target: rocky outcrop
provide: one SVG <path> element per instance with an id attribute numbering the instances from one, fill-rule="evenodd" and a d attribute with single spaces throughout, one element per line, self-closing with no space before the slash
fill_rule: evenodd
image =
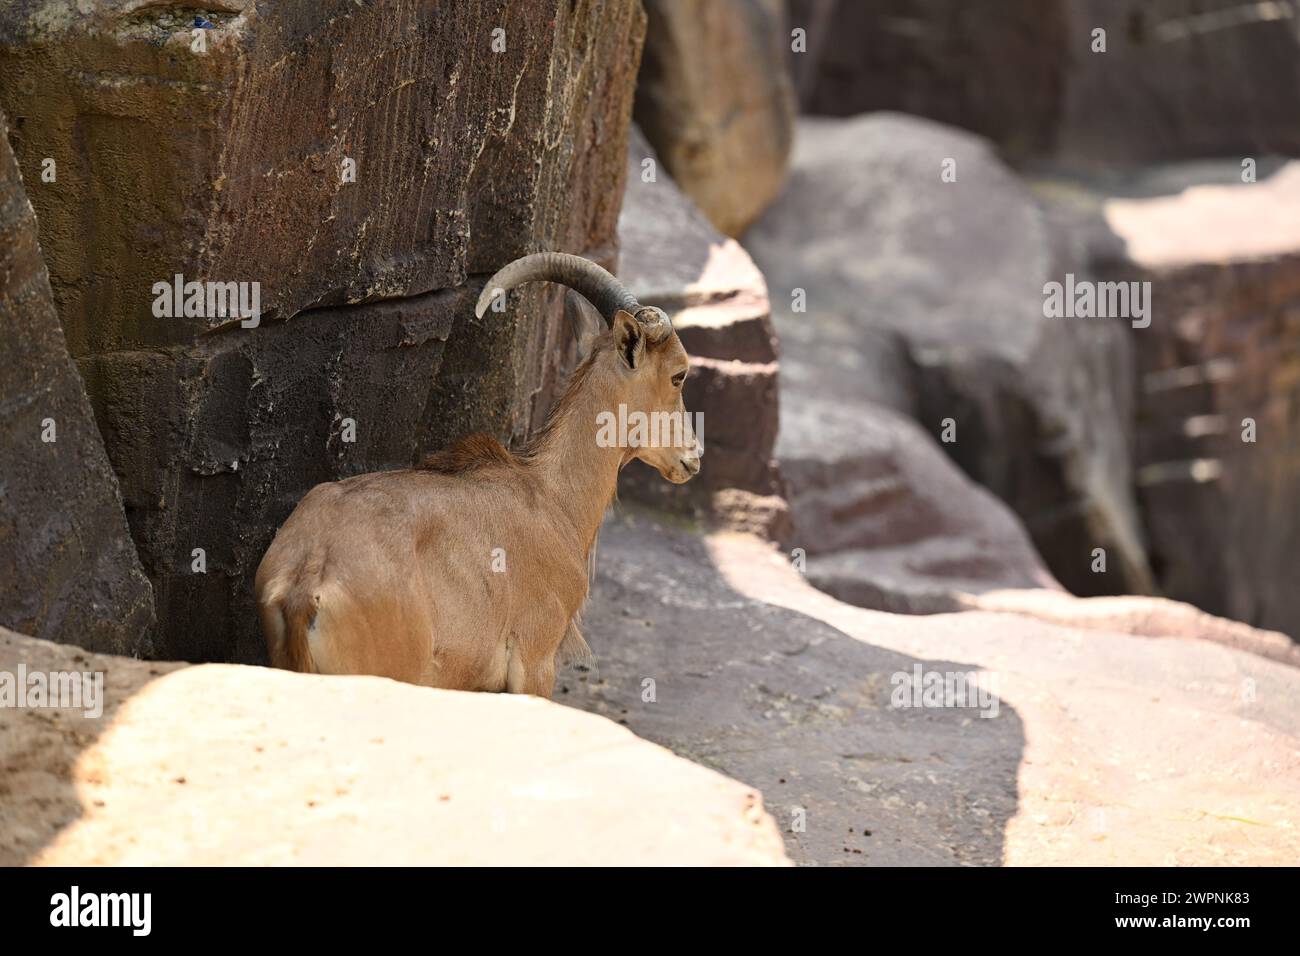
<path id="1" fill-rule="evenodd" d="M 792 528 L 783 536 L 783 546 L 816 587 L 857 606 L 903 613 L 931 613 L 969 608 L 972 596 L 993 590 L 1020 588 L 1058 589 L 1018 521 L 1001 502 L 969 479 L 939 449 L 932 438 L 914 422 L 886 406 L 816 388 L 816 367 L 802 365 L 796 348 L 787 353 L 782 365 L 794 375 L 783 387 L 780 437 L 776 450 L 788 488 Z"/>
<path id="2" fill-rule="evenodd" d="M 768 280 L 775 320 L 788 357 L 782 403 L 794 402 L 801 391 L 821 402 L 820 410 L 795 411 L 791 426 L 813 432 L 828 419 L 855 442 L 854 412 L 863 401 L 883 405 L 917 421 L 968 474 L 1012 506 L 1055 578 L 1077 594 L 1147 592 L 1151 584 L 1132 491 L 1132 360 L 1128 329 L 1116 321 L 1048 318 L 1044 309 L 1044 285 L 1063 280 L 1077 252 L 1063 242 L 1043 208 L 980 139 L 918 119 L 882 114 L 850 120 L 803 120 L 788 187 L 744 241 Z M 835 518 L 813 522 L 832 537 L 800 542 L 810 552 L 876 545 L 870 522 L 857 525 Z M 1022 584 L 1036 563 L 1023 547 L 1013 545 L 1003 558 Z M 878 417 L 860 427 L 884 437 L 897 427 Z M 863 459 L 878 458 L 882 439 L 863 435 Z M 880 478 L 876 465 L 846 480 L 860 482 Z M 1105 550 L 1105 571 L 1097 571 L 1096 548 Z M 871 490 L 854 499 L 868 510 Z"/>
<path id="3" fill-rule="evenodd" d="M 787 862 L 776 830 L 755 790 L 678 758 L 607 721 L 531 697 L 436 691 L 369 677 L 317 677 L 251 667 L 137 662 L 37 641 L 0 629 L 0 673 L 66 672 L 103 674 L 102 716 L 87 716 L 85 709 L 0 708 L 0 865 L 780 865 Z"/>
<path id="4" fill-rule="evenodd" d="M 793 135 L 795 103 L 785 61 L 789 38 L 784 30 L 782 0 L 645 0 L 649 24 L 636 97 L 635 118 L 675 180 L 721 233 L 739 237 L 776 195 L 783 180 Z"/>
<path id="5" fill-rule="evenodd" d="M 1139 360 L 1138 459 L 1139 495 L 1160 585 L 1166 593 L 1216 613 L 1300 637 L 1300 596 L 1294 584 L 1300 547 L 1300 258 L 1300 164 L 1291 163 L 1251 184 L 1240 183 L 1241 167 L 1233 161 L 1227 171 L 1238 179 L 1237 185 L 1199 185 L 1161 196 L 1102 199 L 1102 215 L 1123 242 L 1123 253 L 1098 266 L 1118 280 L 1150 282 L 1153 317 L 1150 327 L 1132 332 Z"/>
<path id="6" fill-rule="evenodd" d="M 390 7 L 337 0 L 305 5 L 223 0 L 205 7 L 201 29 L 169 7 L 100 0 L 88 12 L 64 0 L 38 0 L 0 10 L 0 98 L 18 129 L 14 148 L 25 171 L 55 160 L 56 180 L 33 190 L 59 311 L 122 485 L 133 535 L 159 599 L 159 656 L 196 660 L 263 660 L 249 593 L 255 564 L 295 502 L 316 482 L 395 465 L 475 429 L 521 440 L 548 406 L 573 359 L 558 290 L 532 287 L 509 312 L 474 320 L 471 305 L 482 277 L 518 255 L 547 248 L 582 253 L 613 266 L 626 141 L 645 18 L 636 0 L 511 0 L 450 6 L 426 0 Z M 259 284 L 257 325 L 207 307 L 159 317 L 155 287 L 176 277 L 203 282 Z"/>
<path id="7" fill-rule="evenodd" d="M 684 389 L 684 400 L 705 445 L 707 461 L 699 476 L 686 485 L 670 485 L 649 468 L 635 462 L 623 472 L 621 492 L 672 510 L 702 515 L 772 535 L 786 526 L 787 511 L 773 453 L 778 423 L 778 354 L 764 278 L 739 243 L 719 234 L 661 168 L 652 149 L 634 128 L 629 144 L 627 188 L 619 221 L 620 278 L 640 300 L 665 309 L 691 358 L 692 370 Z"/>
<path id="8" fill-rule="evenodd" d="M 875 110 L 900 110 L 961 126 L 989 137 L 1014 157 L 1057 155 L 1077 162 L 1135 162 L 1213 155 L 1293 154 L 1300 150 L 1300 132 L 1293 119 L 1300 110 L 1300 45 L 1291 4 L 1201 0 L 1001 0 L 992 8 L 964 0 L 789 0 L 789 26 L 807 31 L 807 50 L 789 57 L 803 109 L 817 114 L 850 115 Z"/>
<path id="9" fill-rule="evenodd" d="M 262 320 L 287 317 L 309 308 L 418 294 L 456 285 L 538 247 L 586 251 L 613 239 L 623 167 L 622 143 L 643 21 L 631 0 L 525 3 L 509 0 L 449 7 L 423 0 L 392 9 L 337 0 L 307 5 L 222 0 L 202 17 L 214 28 L 200 30 L 165 7 L 118 0 L 99 0 L 88 16 L 67 0 L 38 0 L 0 13 L 0 99 L 22 131 L 15 148 L 25 169 L 38 169 L 44 156 L 57 160 L 58 183 L 33 194 L 73 355 L 190 343 L 196 335 L 231 324 L 226 316 L 189 316 L 152 320 L 153 285 L 181 272 L 187 280 L 260 281 Z M 590 127 L 608 134 L 605 148 L 580 148 L 572 133 Z"/>
<path id="10" fill-rule="evenodd" d="M 129 535 L 119 492 L 76 367 L 68 354 L 38 240 L 36 221 L 9 143 L 6 116 L 0 110 L 0 450 L 0 624 L 21 628 L 46 638 L 105 651 L 138 655 L 148 651 L 153 598 Z"/>
<path id="11" fill-rule="evenodd" d="M 861 610 L 813 589 L 783 554 L 748 534 L 721 533 L 703 537 L 665 527 L 639 513 L 621 515 L 602 530 L 600 571 L 582 629 L 597 656 L 592 671 L 569 670 L 558 682 L 556 699 L 624 722 L 638 734 L 760 788 L 797 864 L 1225 865 L 1286 863 L 1300 854 L 1300 838 L 1291 824 L 1300 812 L 1300 669 L 1204 640 L 1215 630 L 1160 599 L 1140 599 L 1183 621 L 1179 636 L 1146 626 L 1159 617 L 1129 616 L 1121 632 L 1092 619 L 1082 626 L 1064 615 L 1052 623 L 1020 613 L 971 612 L 915 617 Z M 982 694 L 954 696 L 946 707 L 916 699 L 907 684 L 920 675 L 969 675 Z M 1038 590 L 1048 604 L 1072 603 L 1080 620 L 1097 600 L 1113 615 L 1112 599 L 1078 600 Z"/>

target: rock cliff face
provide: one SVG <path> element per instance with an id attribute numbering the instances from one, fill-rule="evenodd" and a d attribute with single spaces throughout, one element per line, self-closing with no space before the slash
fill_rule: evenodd
<path id="1" fill-rule="evenodd" d="M 29 178 L 52 158 L 57 177 L 32 188 L 59 313 L 122 487 L 133 536 L 159 600 L 158 654 L 189 659 L 262 660 L 250 595 L 252 573 L 278 525 L 313 483 L 404 463 L 473 429 L 520 439 L 548 406 L 571 360 L 560 292 L 535 286 L 507 313 L 474 320 L 471 304 L 484 276 L 519 254 L 546 249 L 580 252 L 613 266 L 633 91 L 645 19 L 636 0 L 354 3 L 350 0 L 295 4 L 216 0 L 199 17 L 129 0 L 100 0 L 87 11 L 67 0 L 36 0 L 0 9 L 0 104 L 10 112 L 18 161 Z M 157 285 L 179 276 L 186 282 L 241 283 L 250 303 L 256 282 L 258 324 L 207 307 L 159 317 Z"/>
<path id="2" fill-rule="evenodd" d="M 789 61 L 802 110 L 811 114 L 845 116 L 877 110 L 899 110 L 977 131 L 1015 152 L 1038 152 L 1052 147 L 1060 106 L 1067 21 L 1057 0 L 920 0 L 787 0 L 789 27 L 805 31 L 806 50 L 790 54 Z"/>
<path id="3" fill-rule="evenodd" d="M 807 51 L 789 56 L 802 107 L 812 113 L 844 116 L 875 110 L 902 110 L 979 132 L 1016 157 L 1055 155 L 1080 162 L 1144 162 L 1210 155 L 1300 152 L 1300 131 L 1293 120 L 1300 110 L 1300 42 L 1293 3 L 1245 3 L 1233 0 L 789 0 L 789 24 L 807 32 Z M 1099 31 L 1104 31 L 1104 51 L 1098 48 Z"/>
<path id="4" fill-rule="evenodd" d="M 49 639 L 116 653 L 140 655 L 149 651 L 148 630 L 153 620 L 153 597 L 128 533 L 119 491 L 76 368 L 68 353 L 37 237 L 37 224 L 9 143 L 6 116 L 0 110 L 0 624 L 20 628 Z"/>

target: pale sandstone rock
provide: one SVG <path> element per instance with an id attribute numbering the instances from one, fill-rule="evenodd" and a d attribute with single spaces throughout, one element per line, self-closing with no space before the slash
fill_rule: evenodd
<path id="1" fill-rule="evenodd" d="M 49 644 L 0 629 L 0 669 L 104 670 L 109 704 L 98 721 L 67 711 L 0 709 L 0 864 L 76 865 L 781 865 L 787 860 L 758 792 L 638 739 L 614 723 L 531 697 L 438 691 L 369 677 L 330 678 L 233 665 L 150 664 Z"/>
<path id="2" fill-rule="evenodd" d="M 855 608 L 813 588 L 778 551 L 752 536 L 726 533 L 703 537 L 665 528 L 642 515 L 622 515 L 603 529 L 600 574 L 583 629 L 596 655 L 593 671 L 562 674 L 557 699 L 626 721 L 635 732 L 709 766 L 758 786 L 797 863 L 855 865 L 1287 865 L 1300 856 L 1300 669 L 1215 643 L 1215 630 L 1232 624 L 1185 618 L 1185 608 L 1146 598 L 1156 627 L 1130 616 L 1123 634 L 1088 620 L 1095 599 L 1081 600 L 1056 624 L 1021 614 L 982 611 L 907 617 Z M 891 707 L 895 677 L 919 666 L 926 672 L 977 672 L 997 694 L 997 716 L 983 718 L 979 707 L 901 708 Z M 1177 637 L 1167 630 L 1169 619 L 1182 618 Z"/>

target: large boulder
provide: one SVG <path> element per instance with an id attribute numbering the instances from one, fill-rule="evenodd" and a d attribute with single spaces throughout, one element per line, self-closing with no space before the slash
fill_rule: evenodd
<path id="1" fill-rule="evenodd" d="M 1216 633 L 1161 599 L 1128 599 L 1166 606 L 1187 625 L 1177 635 L 1164 630 L 1163 615 L 1128 618 L 1121 630 L 1087 617 L 1094 600 L 1109 608 L 1101 616 L 1118 622 L 1108 598 L 1072 601 L 1081 624 L 1064 613 L 1052 623 L 1028 614 L 979 612 L 909 617 L 859 609 L 814 589 L 785 556 L 753 536 L 728 532 L 702 537 L 627 513 L 602 529 L 600 569 L 583 630 L 596 655 L 593 670 L 562 673 L 555 698 L 624 722 L 639 735 L 760 788 L 796 863 L 831 865 L 1278 865 L 1300 854 L 1300 835 L 1291 824 L 1300 813 L 1300 669 L 1211 641 Z M 911 691 L 919 667 L 922 688 L 936 676 L 957 691 L 960 674 L 978 693 L 928 701 Z M 1025 591 L 1063 608 L 1069 596 L 1049 591 Z"/>
<path id="2" fill-rule="evenodd" d="M 0 110 L 0 450 L 0 623 L 55 640 L 122 654 L 145 654 L 153 617 L 153 597 L 129 535 L 120 495 L 75 364 L 69 357 L 37 236 L 37 224 L 9 143 L 6 116 Z"/>
<path id="3" fill-rule="evenodd" d="M 1152 282 L 1153 319 L 1149 328 L 1134 331 L 1141 381 L 1138 411 L 1138 486 L 1153 562 L 1164 592 L 1210 611 L 1300 637 L 1300 594 L 1295 585 L 1297 556 L 1300 552 L 1300 270 L 1300 163 L 1290 163 L 1250 184 L 1241 183 L 1241 166 L 1234 160 L 1224 171 L 1236 185 L 1210 184 L 1171 189 L 1171 171 L 1149 170 L 1146 179 L 1159 181 L 1162 194 L 1102 198 L 1102 215 L 1123 244 L 1119 253 L 1097 266 L 1119 280 Z"/>
<path id="4" fill-rule="evenodd" d="M 1211 0 L 1004 0 L 984 4 L 960 0 L 789 0 L 789 26 L 806 30 L 806 51 L 789 56 L 802 108 L 816 114 L 849 115 L 881 109 L 900 110 L 968 128 L 989 137 L 1013 156 L 1058 155 L 1080 161 L 1129 162 L 1207 155 L 1246 155 L 1300 151 L 1300 41 L 1291 4 Z M 1104 31 L 1105 52 L 1098 49 L 1098 30 Z"/>
<path id="5" fill-rule="evenodd" d="M 98 0 L 88 12 L 69 0 L 35 0 L 0 10 L 0 101 L 14 116 L 18 159 L 33 174 L 55 159 L 56 179 L 33 190 L 59 311 L 122 485 L 133 534 L 159 599 L 159 655 L 175 658 L 254 661 L 265 659 L 251 605 L 252 574 L 272 535 L 297 500 L 317 482 L 399 464 L 475 429 L 520 441 L 550 406 L 573 359 L 560 291 L 535 285 L 505 313 L 474 319 L 471 302 L 487 275 L 517 255 L 544 249 L 570 250 L 614 266 L 626 139 L 645 18 L 636 0 L 516 0 L 450 5 L 422 0 L 399 10 L 339 0 L 304 5 L 218 0 L 198 16 L 121 0 Z M 256 327 L 220 314 L 155 317 L 155 282 L 259 282 L 261 315 Z"/>
<path id="6" fill-rule="evenodd" d="M 787 189 L 744 240 L 767 278 L 778 332 L 788 356 L 785 393 L 885 405 L 917 421 L 967 473 L 1007 502 L 1022 521 L 1055 578 L 1078 594 L 1147 592 L 1152 585 L 1137 520 L 1132 485 L 1132 360 L 1128 329 L 1118 322 L 1048 318 L 1044 308 L 1044 284 L 1063 280 L 1076 254 L 1036 199 L 977 137 L 907 116 L 876 114 L 851 120 L 803 120 Z M 1106 552 L 1105 571 L 1097 571 L 1096 548 Z M 817 428 L 816 415 L 795 427 Z M 943 181 L 944 170 L 955 170 L 955 181 Z"/>
<path id="7" fill-rule="evenodd" d="M 0 630 L 0 673 L 101 675 L 103 694 L 88 712 L 86 696 L 78 708 L 0 707 L 0 865 L 96 866 L 101 865 L 781 865 L 787 862 L 777 832 L 756 790 L 671 755 L 606 720 L 531 697 L 438 691 L 370 677 L 318 677 L 244 666 L 153 664 L 77 651 Z"/>
<path id="8" fill-rule="evenodd" d="M 635 118 L 675 179 L 721 233 L 739 237 L 776 195 L 782 183 L 793 136 L 795 104 L 785 59 L 790 39 L 784 30 L 782 0 L 645 0 L 649 24 L 636 97 Z"/>
<path id="9" fill-rule="evenodd" d="M 620 278 L 639 300 L 665 309 L 690 357 L 692 370 L 684 389 L 684 403 L 698 425 L 707 452 L 700 476 L 685 485 L 670 485 L 648 467 L 636 462 L 625 470 L 620 484 L 623 492 L 666 508 L 698 514 L 774 534 L 785 526 L 787 511 L 773 453 L 778 424 L 778 358 L 765 279 L 739 243 L 718 233 L 695 205 L 658 166 L 655 153 L 635 127 L 629 141 L 627 186 L 619 222 Z"/>

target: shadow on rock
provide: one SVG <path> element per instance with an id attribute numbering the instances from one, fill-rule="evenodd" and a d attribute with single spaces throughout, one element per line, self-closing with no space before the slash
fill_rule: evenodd
<path id="1" fill-rule="evenodd" d="M 561 675 L 554 699 L 619 720 L 640 735 L 761 789 L 795 862 L 807 864 L 995 865 L 1002 862 L 1005 825 L 1017 811 L 1017 773 L 1025 743 L 1021 720 L 1006 703 L 996 703 L 996 716 L 984 720 L 976 707 L 891 707 L 896 684 L 914 673 L 968 674 L 980 668 L 954 661 L 925 660 L 871 646 L 807 615 L 745 597 L 732 588 L 701 537 L 667 528 L 638 513 L 623 511 L 609 520 L 601 534 L 599 572 L 582 628 L 597 657 L 592 670 L 571 669 Z"/>

